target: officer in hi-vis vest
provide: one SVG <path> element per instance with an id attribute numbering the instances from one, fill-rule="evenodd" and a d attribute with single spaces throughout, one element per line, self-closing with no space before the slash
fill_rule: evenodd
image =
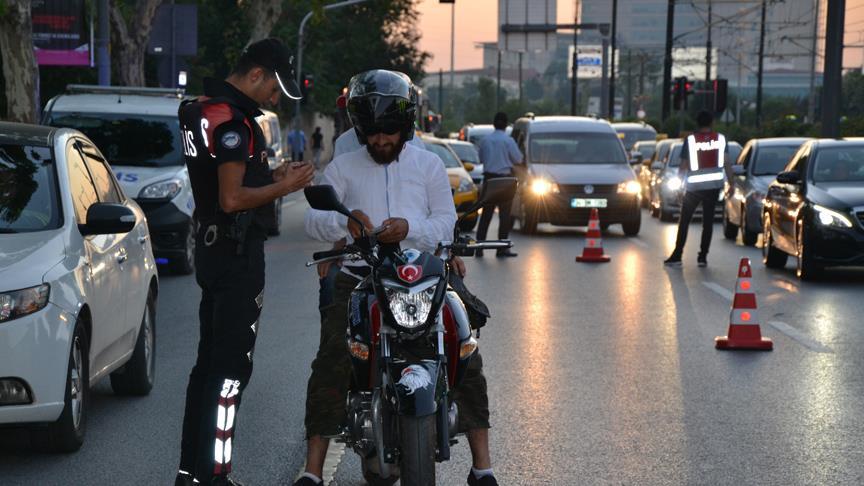
<path id="1" fill-rule="evenodd" d="M 672 254 L 664 263 L 668 266 L 681 266 L 681 259 L 686 240 L 690 222 L 697 207 L 701 204 L 703 212 L 703 225 L 700 252 L 697 259 L 699 268 L 707 266 L 707 258 L 713 231 L 715 209 L 730 166 L 727 162 L 728 148 L 724 135 L 717 133 L 713 130 L 713 116 L 710 112 L 702 111 L 697 116 L 698 130 L 686 138 L 681 151 L 680 177 L 684 182 L 684 193 L 680 216 L 676 245 Z"/>

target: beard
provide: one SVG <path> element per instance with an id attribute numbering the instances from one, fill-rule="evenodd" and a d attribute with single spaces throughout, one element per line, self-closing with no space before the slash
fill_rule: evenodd
<path id="1" fill-rule="evenodd" d="M 378 164 L 385 165 L 390 163 L 396 160 L 404 144 L 403 142 L 396 144 L 389 143 L 381 144 L 374 144 L 368 143 L 366 146 L 368 152 L 373 160 Z"/>

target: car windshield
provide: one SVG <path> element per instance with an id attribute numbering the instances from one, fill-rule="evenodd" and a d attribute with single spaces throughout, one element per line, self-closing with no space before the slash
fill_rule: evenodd
<path id="1" fill-rule="evenodd" d="M 73 128 L 82 132 L 90 138 L 107 158 L 110 165 L 159 167 L 177 165 L 182 165 L 184 161 L 181 151 L 179 122 L 178 117 L 116 114 L 76 113 L 54 113 L 48 123 L 53 126 Z"/>
<path id="2" fill-rule="evenodd" d="M 623 136 L 622 141 L 626 149 L 630 150 L 636 142 L 641 141 L 656 140 L 656 133 L 652 130 L 641 128 L 616 128 L 616 132 Z"/>
<path id="3" fill-rule="evenodd" d="M 560 133 L 539 133 L 531 135 L 530 144 L 530 162 L 536 164 L 627 164 L 627 159 L 621 143 L 616 134 L 607 133 L 562 132 Z"/>
<path id="4" fill-rule="evenodd" d="M 655 144 L 641 144 L 635 147 L 643 156 L 643 160 L 649 160 L 654 153 L 655 149 Z"/>
<path id="5" fill-rule="evenodd" d="M 479 155 L 477 149 L 473 145 L 463 144 L 454 144 L 449 145 L 451 149 L 456 152 L 457 156 L 464 162 L 475 164 L 479 162 Z"/>
<path id="6" fill-rule="evenodd" d="M 434 153 L 440 157 L 446 168 L 458 168 L 462 166 L 459 160 L 454 156 L 452 152 L 442 145 L 434 143 L 426 143 L 426 149 Z"/>
<path id="7" fill-rule="evenodd" d="M 44 146 L 31 146 L 15 144 L 0 144 L 0 233 L 17 233 L 42 231 L 59 228 L 62 221 L 56 183 L 56 172 L 51 149 Z"/>
<path id="8" fill-rule="evenodd" d="M 676 143 L 670 150 L 667 165 L 669 167 L 679 167 L 681 162 L 681 152 L 683 145 L 680 143 Z"/>
<path id="9" fill-rule="evenodd" d="M 728 158 L 729 161 L 734 164 L 734 163 L 738 158 L 743 150 L 742 146 L 736 142 L 729 142 L 727 146 Z"/>
<path id="10" fill-rule="evenodd" d="M 864 146 L 860 145 L 822 148 L 818 150 L 813 168 L 813 182 L 864 182 Z"/>
<path id="11" fill-rule="evenodd" d="M 783 171 L 786 166 L 793 155 L 797 152 L 799 145 L 792 145 L 778 146 L 776 145 L 759 147 L 755 160 L 753 164 L 752 173 L 755 176 L 774 176 Z"/>

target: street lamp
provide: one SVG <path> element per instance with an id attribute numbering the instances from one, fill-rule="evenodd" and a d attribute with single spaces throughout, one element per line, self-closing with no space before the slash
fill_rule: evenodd
<path id="1" fill-rule="evenodd" d="M 297 53 L 296 76 L 297 85 L 302 86 L 302 72 L 303 46 L 306 26 L 315 11 L 309 11 L 302 20 L 299 27 Z M 332 10 L 365 2 L 367 0 L 347 0 L 324 6 L 322 10 Z M 299 123 L 301 107 L 300 102 L 297 99 L 295 111 L 295 118 Z"/>

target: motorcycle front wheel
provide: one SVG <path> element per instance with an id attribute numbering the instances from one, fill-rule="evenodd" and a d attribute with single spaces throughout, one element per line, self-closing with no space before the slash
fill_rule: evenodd
<path id="1" fill-rule="evenodd" d="M 429 415 L 424 417 L 399 416 L 400 453 L 400 469 L 402 484 L 417 486 L 435 486 L 435 456 L 436 448 L 435 415 Z"/>

